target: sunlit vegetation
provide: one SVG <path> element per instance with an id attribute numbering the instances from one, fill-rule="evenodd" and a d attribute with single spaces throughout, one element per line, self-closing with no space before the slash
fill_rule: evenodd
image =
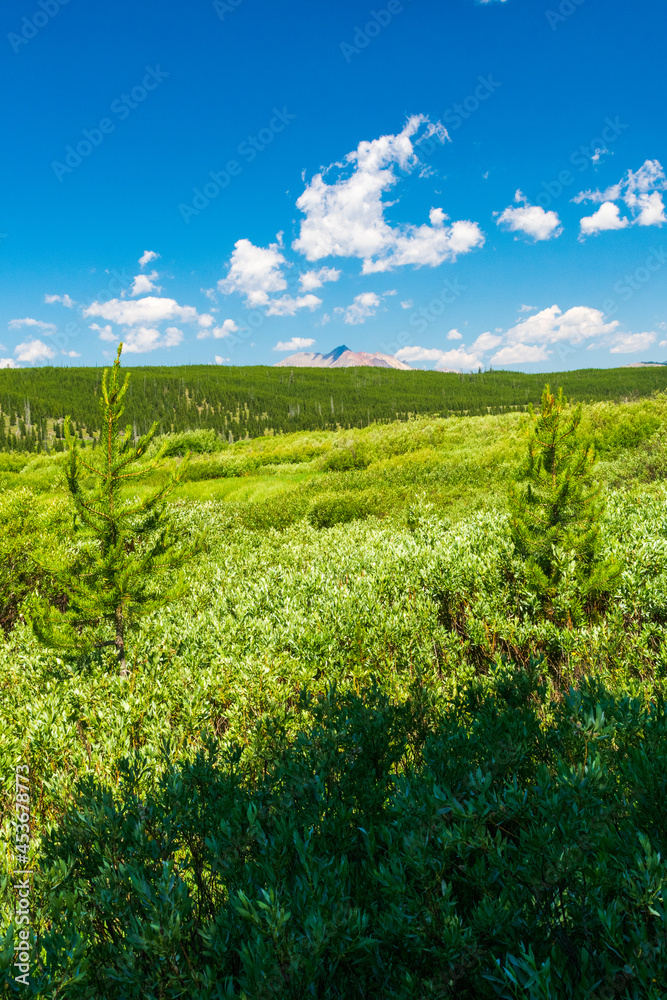
<path id="1" fill-rule="evenodd" d="M 581 411 L 542 394 L 542 378 L 529 399 L 500 402 L 491 387 L 530 377 L 490 372 L 467 381 L 434 373 L 413 373 L 416 382 L 486 387 L 478 408 L 520 407 L 520 411 L 448 416 L 435 407 L 416 417 L 414 407 L 331 429 L 313 424 L 291 433 L 271 414 L 273 434 L 250 434 L 246 420 L 226 434 L 218 424 L 173 423 L 134 464 L 146 474 L 126 491 L 127 504 L 151 495 L 190 450 L 193 455 L 167 513 L 184 547 L 208 539 L 186 564 L 184 599 L 155 608 L 139 621 L 127 648 L 127 677 L 120 677 L 115 647 L 85 648 L 78 657 L 51 650 L 33 633 L 29 611 L 36 590 L 60 614 L 68 607 L 53 561 L 75 566 L 87 543 L 66 485 L 67 453 L 7 451 L 0 456 L 0 623 L 3 627 L 0 758 L 6 775 L 23 759 L 31 767 L 34 988 L 24 996 L 131 998 L 448 998 L 648 998 L 664 997 L 667 818 L 667 468 L 662 373 L 627 371 L 625 392 L 613 391 L 612 376 L 591 403 L 558 378 Z M 14 896 L 9 880 L 2 882 L 3 973 L 9 991 Z M 75 428 L 98 429 L 93 413 L 71 404 Z M 551 466 L 545 448 L 572 425 L 572 433 Z M 9 845 L 11 792 L 3 787 L 2 828 Z M 202 368 L 212 381 L 251 376 Z M 288 400 L 290 371 L 266 369 L 267 381 L 283 377 Z M 341 386 L 377 374 L 339 372 Z M 138 397 L 143 373 L 135 369 L 131 382 Z M 45 390 L 48 421 L 59 416 Z M 89 440 L 79 455 L 100 458 Z"/>

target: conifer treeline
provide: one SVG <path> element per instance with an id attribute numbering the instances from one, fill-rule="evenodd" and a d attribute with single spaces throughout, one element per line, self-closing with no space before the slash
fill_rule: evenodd
<path id="1" fill-rule="evenodd" d="M 127 368 L 132 374 L 125 413 L 136 434 L 144 434 L 153 421 L 158 421 L 158 434 L 208 428 L 229 439 L 306 430 L 364 426 L 373 422 L 388 422 L 418 414 L 447 415 L 475 415 L 526 408 L 529 403 L 538 404 L 545 380 L 564 391 L 573 401 L 618 400 L 650 395 L 652 391 L 667 389 L 667 367 L 591 369 L 547 375 L 497 371 L 463 374 L 364 368 L 342 369 L 295 369 L 260 366 L 227 368 L 203 366 Z M 62 419 L 70 413 L 76 433 L 85 440 L 98 435 L 101 368 L 64 368 L 44 367 L 0 370 L 0 450 L 38 451 L 48 447 L 62 448 Z"/>

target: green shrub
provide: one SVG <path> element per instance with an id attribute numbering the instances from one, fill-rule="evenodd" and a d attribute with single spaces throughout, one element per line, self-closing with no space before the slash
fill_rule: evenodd
<path id="1" fill-rule="evenodd" d="M 196 454 L 213 453 L 222 450 L 225 446 L 225 442 L 221 440 L 213 429 L 202 429 L 194 431 L 189 431 L 176 434 L 163 436 L 157 440 L 158 445 L 162 446 L 166 445 L 165 456 L 184 456 L 189 452 Z"/>
<path id="2" fill-rule="evenodd" d="M 369 466 L 372 460 L 369 454 L 367 445 L 360 441 L 347 441 L 341 443 L 327 454 L 321 461 L 321 467 L 323 471 L 345 471 L 353 469 L 363 469 Z"/>
<path id="3" fill-rule="evenodd" d="M 312 505 L 308 514 L 308 520 L 313 527 L 320 529 L 327 528 L 357 520 L 364 519 L 374 512 L 372 499 L 366 493 L 348 492 L 331 496 L 325 495 L 315 500 Z"/>
<path id="4" fill-rule="evenodd" d="M 544 710 L 534 665 L 525 673 L 502 667 L 487 684 L 477 683 L 441 709 L 418 683 L 404 705 L 393 704 L 376 688 L 303 702 L 311 724 L 288 740 L 279 719 L 265 723 L 252 760 L 213 741 L 187 765 L 170 765 L 149 791 L 141 783 L 142 757 L 122 766 L 118 791 L 84 778 L 74 806 L 43 846 L 39 887 L 45 929 L 35 982 L 66 998 L 274 998 L 454 998 L 458 1000 L 637 997 L 658 1000 L 664 996 L 667 811 L 667 718 L 664 707 L 615 697 L 591 681 Z"/>
<path id="5" fill-rule="evenodd" d="M 62 545 L 58 536 L 66 518 L 53 502 L 43 505 L 38 505 L 36 495 L 24 485 L 11 490 L 0 490 L 0 524 L 2 528 L 0 535 L 0 627 L 7 635 L 20 618 L 26 598 L 38 585 L 56 603 L 61 605 L 63 596 L 52 574 L 43 566 L 55 549 L 60 549 Z"/>
<path id="6" fill-rule="evenodd" d="M 247 475 L 259 468 L 261 462 L 257 456 L 240 453 L 234 453 L 230 451 L 220 455 L 214 459 L 198 459 L 190 463 L 184 477 L 184 481 L 198 481 Z"/>
<path id="7" fill-rule="evenodd" d="M 303 518 L 307 512 L 308 504 L 304 496 L 295 490 L 278 494 L 241 507 L 238 512 L 238 518 L 241 525 L 254 531 L 283 530 L 287 528 Z"/>
<path id="8" fill-rule="evenodd" d="M 587 414 L 586 426 L 592 430 L 592 439 L 597 451 L 601 454 L 636 448 L 650 439 L 661 426 L 660 416 L 652 401 L 643 401 L 632 406 L 624 405 L 611 407 L 607 404 L 592 406 Z"/>

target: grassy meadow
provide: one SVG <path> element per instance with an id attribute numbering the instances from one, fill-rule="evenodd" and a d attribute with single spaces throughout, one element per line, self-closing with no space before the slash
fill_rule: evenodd
<path id="1" fill-rule="evenodd" d="M 78 545 L 63 477 L 64 453 L 0 452 L 1 561 L 0 752 L 3 776 L 2 984 L 5 996 L 82 997 L 309 998 L 664 997 L 667 763 L 667 395 L 657 390 L 644 398 L 586 403 L 580 433 L 597 446 L 594 476 L 603 489 L 601 551 L 622 566 L 612 598 L 594 617 L 564 624 L 538 616 L 508 529 L 508 485 L 523 478 L 530 419 L 523 411 L 452 417 L 422 416 L 343 429 L 311 429 L 230 441 L 211 428 L 169 434 L 165 471 L 194 453 L 170 510 L 184 538 L 205 531 L 205 547 L 187 567 L 185 598 L 149 616 L 128 643 L 129 679 L 120 679 L 110 650 L 72 661 L 40 645 L 25 620 L 22 603 L 39 583 L 37 567 Z M 30 766 L 32 895 L 31 986 L 15 989 L 12 867 L 13 773 L 17 762 Z M 137 496 L 159 484 L 160 471 L 140 481 Z"/>

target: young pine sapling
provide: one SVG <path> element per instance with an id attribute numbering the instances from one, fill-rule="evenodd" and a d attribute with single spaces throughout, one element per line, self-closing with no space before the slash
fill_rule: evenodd
<path id="1" fill-rule="evenodd" d="M 120 422 L 130 374 L 120 381 L 121 342 L 112 370 L 105 369 L 101 383 L 102 432 L 93 458 L 82 458 L 78 437 L 71 432 L 69 417 L 64 423 L 67 450 L 66 485 L 74 510 L 74 555 L 52 569 L 60 592 L 59 609 L 37 592 L 31 604 L 30 617 L 35 634 L 48 646 L 73 656 L 114 645 L 121 677 L 128 676 L 126 640 L 143 616 L 182 596 L 185 589 L 179 569 L 202 545 L 201 537 L 187 544 L 179 536 L 167 512 L 166 501 L 182 479 L 190 454 L 157 491 L 141 499 L 127 497 L 127 488 L 155 470 L 163 456 L 163 447 L 150 463 L 137 467 L 156 433 L 157 423 L 136 440 L 130 424 L 120 433 Z M 93 478 L 93 485 L 90 489 L 83 480 Z"/>
<path id="2" fill-rule="evenodd" d="M 582 415 L 581 404 L 568 412 L 566 399 L 561 388 L 555 397 L 547 383 L 542 394 L 540 412 L 536 415 L 531 405 L 529 411 L 533 421 L 525 470 L 526 485 L 513 484 L 510 493 L 510 524 L 515 550 L 525 561 L 529 589 L 533 592 L 546 618 L 569 623 L 592 615 L 609 594 L 621 568 L 615 561 L 600 559 L 600 523 L 603 507 L 600 497 L 600 488 L 592 482 L 591 471 L 596 459 L 594 447 L 582 443 L 577 435 Z"/>

